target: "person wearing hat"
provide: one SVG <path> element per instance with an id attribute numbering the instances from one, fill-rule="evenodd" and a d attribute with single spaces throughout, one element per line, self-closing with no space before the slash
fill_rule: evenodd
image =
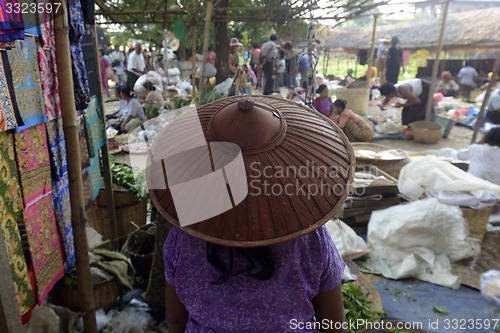
<path id="1" fill-rule="evenodd" d="M 241 45 L 242 45 L 236 37 L 232 37 L 230 41 L 230 67 L 229 65 L 230 70 L 235 70 L 239 65 L 239 59 L 238 50 Z"/>
<path id="2" fill-rule="evenodd" d="M 376 60 L 375 65 L 377 69 L 377 73 L 380 80 L 380 84 L 383 84 L 386 80 L 386 62 L 388 54 L 389 48 L 389 43 L 391 42 L 391 38 L 390 37 L 386 37 L 379 40 L 379 44 L 377 50 L 377 56 Z"/>
<path id="3" fill-rule="evenodd" d="M 391 40 L 391 46 L 388 51 L 388 54 L 386 62 L 386 81 L 395 84 L 399 81 L 398 80 L 403 57 L 403 52 L 401 48 L 398 44 L 399 44 L 399 39 L 397 36 L 393 36 Z"/>
<path id="4" fill-rule="evenodd" d="M 181 227 L 177 203 L 167 190 L 151 190 L 151 198 L 163 216 L 175 226 L 168 235 L 163 250 L 166 285 L 166 321 L 170 333 L 191 332 L 318 332 L 318 324 L 323 322 L 322 331 L 347 333 L 343 306 L 341 282 L 345 265 L 335 246 L 325 224 L 342 206 L 348 194 L 349 183 L 353 180 L 355 158 L 350 144 L 342 131 L 329 120 L 290 101 L 263 96 L 228 98 L 199 108 L 200 123 L 206 138 L 216 137 L 238 145 L 246 169 L 244 182 L 249 185 L 248 194 L 226 211 L 198 223 Z M 284 175 L 280 170 L 290 170 L 299 167 L 317 167 L 309 176 Z M 283 185 L 276 191 L 265 192 L 265 184 Z M 184 180 L 189 166 L 177 163 Z M 305 187 L 312 189 L 311 184 L 322 186 L 320 191 L 300 191 Z M 339 189 L 334 194 L 327 191 L 332 186 Z M 154 144 L 164 146 L 160 137 Z M 198 167 L 193 167 L 194 173 L 199 175 Z M 153 164 L 150 175 L 156 174 Z M 204 208 L 195 205 L 191 210 Z M 207 184 L 206 190 L 215 189 Z M 202 191 L 203 185 L 194 190 Z"/>
<path id="5" fill-rule="evenodd" d="M 262 67 L 262 70 L 265 82 L 263 86 L 263 94 L 268 95 L 272 94 L 274 85 L 274 76 L 275 60 L 277 53 L 277 47 L 278 37 L 276 34 L 272 34 L 269 40 L 263 44 L 260 50 L 259 59 L 259 63 Z"/>
<path id="6" fill-rule="evenodd" d="M 457 83 L 453 80 L 452 79 L 452 74 L 448 71 L 443 71 L 441 74 L 441 79 L 439 83 L 437 84 L 435 92 L 440 93 L 444 96 L 453 96 L 453 97 L 457 95 L 460 89 L 460 88 Z"/>

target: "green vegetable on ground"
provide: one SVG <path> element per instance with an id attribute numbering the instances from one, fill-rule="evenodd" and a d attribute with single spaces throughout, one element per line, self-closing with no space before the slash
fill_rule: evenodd
<path id="1" fill-rule="evenodd" d="M 384 313 L 382 312 L 372 311 L 371 307 L 371 303 L 366 294 L 354 283 L 342 283 L 342 288 L 344 304 L 346 319 L 347 322 L 355 322 L 358 320 L 362 320 L 373 321 L 380 318 Z M 354 330 L 349 329 L 348 332 L 351 333 L 355 333 Z"/>
<path id="2" fill-rule="evenodd" d="M 436 312 L 441 315 L 445 315 L 448 314 L 448 311 L 445 310 L 437 306 L 435 306 L 434 305 L 433 310 Z"/>

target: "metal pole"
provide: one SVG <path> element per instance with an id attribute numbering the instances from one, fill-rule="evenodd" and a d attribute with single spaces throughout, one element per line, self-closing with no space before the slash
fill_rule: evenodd
<path id="1" fill-rule="evenodd" d="M 105 186 L 106 204 L 108 209 L 110 236 L 112 249 L 119 250 L 118 239 L 118 235 L 116 221 L 116 214 L 114 202 L 114 194 L 113 189 L 108 147 L 107 143 L 101 148 L 101 152 L 103 169 L 103 177 Z M 104 123 L 104 127 L 106 126 L 104 114 L 104 107 L 101 82 L 102 80 L 100 70 L 98 71 L 98 89 L 97 98 L 103 114 L 101 121 Z M 95 25 L 92 30 L 93 32 L 92 38 L 96 63 L 96 68 L 100 68 L 98 54 L 98 50 L 97 29 Z"/>
<path id="2" fill-rule="evenodd" d="M 199 104 L 201 105 L 203 99 L 206 81 L 206 59 L 208 48 L 209 38 L 211 19 L 213 4 L 211 0 L 209 0 L 207 3 L 205 23 L 204 31 L 203 46 L 203 60 L 201 70 L 201 74 L 199 92 Z"/>
<path id="3" fill-rule="evenodd" d="M 498 72 L 500 68 L 500 56 L 497 56 L 492 72 L 492 76 L 487 88 L 476 123 L 475 123 L 473 135 L 471 140 L 471 144 L 476 143 L 478 133 L 483 123 L 484 114 L 486 110 L 487 105 L 492 88 L 496 85 Z"/>
<path id="4" fill-rule="evenodd" d="M 450 1 L 446 0 L 444 3 L 444 7 L 439 38 L 438 47 L 436 51 L 436 58 L 433 64 L 432 72 L 431 85 L 428 96 L 426 108 L 426 115 L 425 119 L 428 121 L 431 119 L 432 113 L 433 98 L 435 85 L 439 67 L 440 55 L 442 47 L 446 25 L 447 15 Z"/>
<path id="5" fill-rule="evenodd" d="M 368 70 L 369 68 L 368 73 L 370 72 L 370 69 L 372 65 L 374 56 L 375 46 L 376 27 L 377 25 L 378 15 L 374 15 L 373 27 L 372 32 L 372 36 L 370 52 L 369 57 Z M 368 76 L 365 85 L 365 87 L 368 88 L 370 87 L 370 81 Z"/>
<path id="6" fill-rule="evenodd" d="M 80 151 L 79 144 L 77 116 L 73 84 L 69 37 L 69 30 L 66 0 L 61 0 L 62 15 L 56 15 L 54 21 L 56 56 L 61 103 L 63 126 L 66 143 L 71 211 L 71 218 L 73 230 L 76 261 L 76 270 L 80 302 L 83 314 L 84 329 L 85 333 L 97 333 L 97 328 L 95 314 L 95 306 L 90 271 L 87 239 L 85 227 L 87 220 L 84 205 L 84 201 Z"/>

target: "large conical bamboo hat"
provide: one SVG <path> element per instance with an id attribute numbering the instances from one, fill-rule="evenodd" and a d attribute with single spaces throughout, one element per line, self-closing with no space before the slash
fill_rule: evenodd
<path id="1" fill-rule="evenodd" d="M 340 128 L 318 112 L 281 98 L 245 95 L 223 99 L 200 107 L 192 113 L 199 122 L 179 121 L 177 130 L 170 136 L 160 133 L 151 150 L 153 157 L 183 141 L 193 148 L 186 154 L 177 149 L 174 161 L 166 159 L 149 161 L 148 182 L 162 180 L 166 187 L 150 186 L 151 199 L 161 214 L 170 222 L 193 236 L 221 245 L 239 247 L 265 246 L 282 242 L 304 235 L 318 228 L 329 220 L 342 206 L 349 192 L 349 185 L 353 178 L 355 158 L 351 145 Z M 226 198 L 231 201 L 217 213 L 200 222 L 184 226 L 181 220 L 185 217 L 195 219 L 212 210 L 214 203 L 222 205 Z M 201 127 L 199 138 L 206 140 L 210 149 L 201 148 L 194 144 L 195 139 L 190 137 Z M 179 194 L 183 192 L 186 184 L 196 186 L 197 191 L 179 201 Z M 216 142 L 228 142 L 219 146 L 215 147 Z M 201 181 L 209 176 L 213 176 L 210 181 Z M 169 131 L 172 123 L 163 131 Z M 222 178 L 216 178 L 217 171 Z"/>

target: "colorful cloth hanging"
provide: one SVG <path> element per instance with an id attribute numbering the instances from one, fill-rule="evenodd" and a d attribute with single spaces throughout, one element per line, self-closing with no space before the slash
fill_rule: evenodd
<path id="1" fill-rule="evenodd" d="M 61 113 L 58 82 L 57 73 L 57 69 L 55 53 L 55 42 L 53 32 L 53 22 L 49 13 L 45 12 L 41 15 L 42 26 L 41 27 L 42 34 L 41 41 L 41 46 L 38 53 L 39 67 L 42 79 L 42 87 L 45 105 L 45 109 L 47 120 L 49 120 L 60 117 Z"/>
<path id="2" fill-rule="evenodd" d="M 15 141 L 16 157 L 19 173 L 24 206 L 23 214 L 37 289 L 37 304 L 42 304 L 55 283 L 64 275 L 63 258 L 61 247 L 61 240 L 57 229 L 52 196 L 52 190 L 49 151 L 47 140 L 46 124 L 42 123 L 28 128 L 15 134 Z"/>
<path id="3" fill-rule="evenodd" d="M 72 59 L 72 66 L 74 86 L 76 106 L 77 110 L 83 110 L 87 107 L 90 100 L 90 93 L 89 86 L 82 49 L 81 42 L 85 34 L 85 24 L 81 5 L 79 0 L 68 0 L 68 12 L 69 28 L 70 48 Z"/>
<path id="4" fill-rule="evenodd" d="M 6 133 L 0 133 L 0 216 L 0 226 L 2 230 L 5 241 L 5 245 L 14 283 L 14 288 L 20 314 L 23 315 L 29 311 L 35 302 L 33 293 L 29 279 L 26 261 L 23 253 L 22 244 L 17 222 L 23 219 L 23 205 L 16 166 L 15 159 L 13 135 L 10 131 Z"/>
<path id="5" fill-rule="evenodd" d="M 89 170 L 91 166 L 91 160 L 89 156 L 89 151 L 87 147 L 87 142 L 84 122 L 83 115 L 77 117 L 79 129 L 79 138 L 80 154 L 82 174 L 84 200 L 84 204 L 86 209 L 90 208 L 92 204 L 92 193 L 90 180 L 89 175 Z"/>
<path id="6" fill-rule="evenodd" d="M 102 175 L 99 154 L 97 157 L 91 159 L 91 165 L 88 169 L 88 176 L 90 184 L 90 196 L 91 200 L 90 204 L 87 208 L 91 206 L 93 201 L 97 198 L 99 192 L 104 186 Z"/>
<path id="7" fill-rule="evenodd" d="M 14 88 L 12 78 L 12 74 L 6 53 L 5 51 L 0 54 L 0 131 L 4 131 L 12 129 L 24 124 L 20 116 L 17 102 L 15 98 L 13 98 L 14 94 Z"/>
<path id="8" fill-rule="evenodd" d="M 106 144 L 106 136 L 104 122 L 103 118 L 103 114 L 98 101 L 97 96 L 93 95 L 89 104 L 89 105 L 84 114 L 86 135 L 89 152 L 89 157 L 94 158 L 99 155 L 99 150 L 102 146 Z"/>
<path id="9" fill-rule="evenodd" d="M 8 2 L 0 1 L 0 42 L 11 42 L 20 39 L 24 39 L 24 26 L 22 14 L 20 10 L 14 10 L 21 4 L 16 0 L 9 0 Z"/>
<path id="10" fill-rule="evenodd" d="M 57 118 L 47 122 L 46 126 L 49 146 L 50 150 L 50 160 L 52 175 L 52 194 L 57 226 L 62 239 L 65 256 L 65 264 L 66 272 L 71 272 L 75 267 L 75 258 L 74 241 L 71 220 L 71 212 L 69 192 L 69 184 L 67 164 L 65 140 L 61 119 Z"/>
<path id="11" fill-rule="evenodd" d="M 20 113 L 24 125 L 16 128 L 15 131 L 18 132 L 35 125 L 46 122 L 46 116 L 44 102 L 44 98 L 42 92 L 40 72 L 38 66 L 38 53 L 39 45 L 35 37 L 28 37 L 23 41 L 16 41 L 16 47 L 7 52 L 9 61 L 12 71 L 14 90 Z"/>

